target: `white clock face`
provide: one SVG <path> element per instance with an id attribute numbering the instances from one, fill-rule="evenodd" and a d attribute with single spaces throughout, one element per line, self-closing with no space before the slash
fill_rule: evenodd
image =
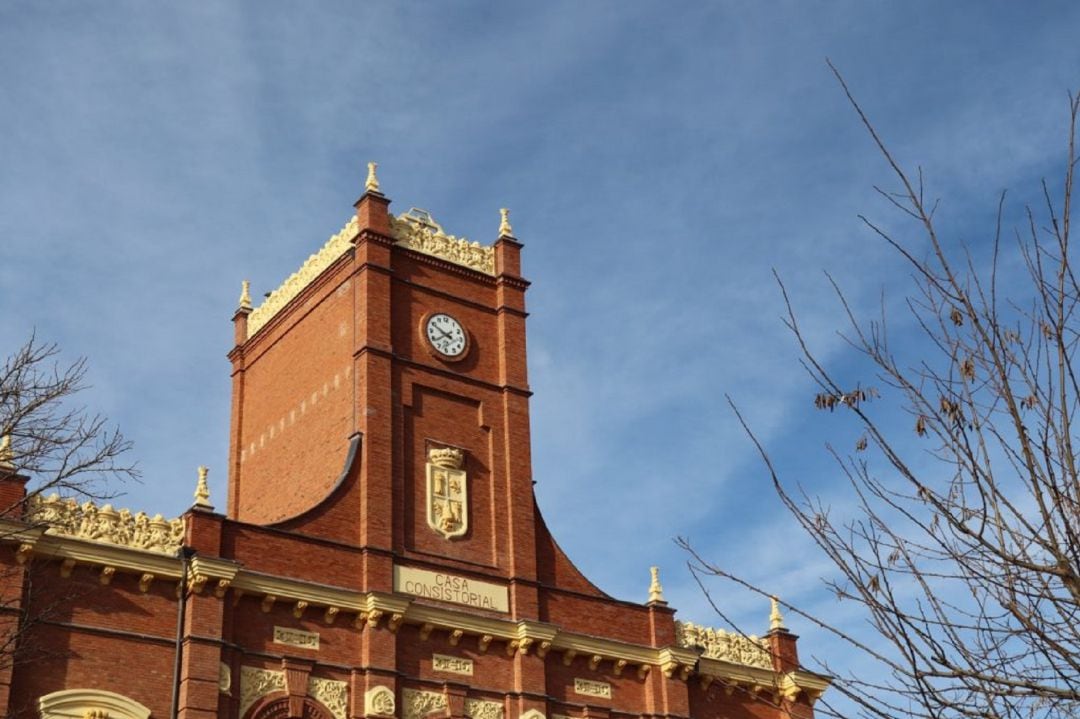
<path id="1" fill-rule="evenodd" d="M 438 313 L 430 316 L 426 323 L 425 331 L 428 340 L 437 351 L 449 357 L 457 357 L 463 354 L 467 345 L 467 336 L 461 324 L 455 319 L 447 314 Z"/>

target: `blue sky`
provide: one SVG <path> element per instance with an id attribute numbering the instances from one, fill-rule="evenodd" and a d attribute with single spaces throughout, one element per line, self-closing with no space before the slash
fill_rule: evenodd
<path id="1" fill-rule="evenodd" d="M 841 370 L 850 361 L 834 330 L 843 322 L 821 270 L 834 272 L 860 310 L 901 306 L 907 269 L 858 223 L 859 212 L 902 229 L 871 186 L 892 181 L 824 63 L 831 57 L 905 167 L 924 166 L 946 230 L 978 246 L 991 227 L 998 192 L 1010 187 L 1013 213 L 1034 196 L 1038 179 L 1060 175 L 1067 91 L 1080 86 L 1080 6 L 1069 3 L 716 2 L 172 3 L 5 2 L 0 10 L 0 350 L 10 351 L 32 332 L 91 362 L 86 404 L 109 415 L 133 441 L 145 479 L 124 488 L 126 506 L 178 515 L 190 503 L 197 464 L 209 464 L 214 501 L 224 508 L 231 318 L 241 279 L 251 278 L 256 296 L 274 288 L 346 221 L 372 159 L 395 212 L 423 206 L 451 233 L 488 243 L 496 236 L 499 207 L 510 207 L 515 230 L 526 246 L 534 456 L 539 502 L 559 542 L 595 583 L 620 598 L 645 600 L 649 565 L 659 563 L 669 600 L 687 620 L 714 621 L 671 538 L 687 534 L 703 552 L 791 599 L 843 619 L 816 582 L 829 569 L 795 530 L 771 491 L 759 460 L 722 398 L 729 393 L 742 407 L 785 473 L 844 510 L 838 477 L 821 443 L 855 441 L 841 424 L 815 413 L 771 273 L 774 267 L 788 284 L 816 350 Z M 765 629 L 768 607 L 758 599 L 731 591 L 719 599 L 748 628 Z M 792 620 L 806 654 L 817 653 L 813 629 Z"/>

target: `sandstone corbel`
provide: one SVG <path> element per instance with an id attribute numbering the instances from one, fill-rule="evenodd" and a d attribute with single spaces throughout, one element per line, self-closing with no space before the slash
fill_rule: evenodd
<path id="1" fill-rule="evenodd" d="M 360 610 L 362 611 L 357 612 L 356 616 L 354 620 L 354 627 L 357 629 L 362 629 L 364 625 L 368 618 L 368 613 L 364 610 Z"/>
<path id="2" fill-rule="evenodd" d="M 298 600 L 294 606 L 292 612 L 293 616 L 297 619 L 301 619 L 305 611 L 308 606 L 308 602 L 303 600 Z"/>
<path id="3" fill-rule="evenodd" d="M 637 676 L 639 680 L 644 680 L 648 675 L 651 669 L 651 665 L 647 664 L 642 664 L 638 666 L 637 672 Z"/>
<path id="4" fill-rule="evenodd" d="M 269 613 L 277 599 L 276 595 L 268 594 L 263 597 L 260 607 L 263 613 Z"/>
<path id="5" fill-rule="evenodd" d="M 421 627 L 419 632 L 419 636 L 422 641 L 427 641 L 435 627 L 432 623 L 424 623 Z"/>
<path id="6" fill-rule="evenodd" d="M 196 574 L 188 580 L 188 591 L 195 594 L 201 594 L 208 579 L 207 575 L 200 574 Z"/>
<path id="7" fill-rule="evenodd" d="M 323 619 L 324 623 L 328 625 L 333 625 L 340 610 L 338 607 L 330 606 L 325 609 Z"/>
<path id="8" fill-rule="evenodd" d="M 614 662 L 613 669 L 614 676 L 619 677 L 627 665 L 629 663 L 624 659 L 620 659 Z"/>
<path id="9" fill-rule="evenodd" d="M 551 641 L 543 641 L 539 643 L 536 649 L 536 655 L 541 659 L 545 658 L 547 654 L 551 647 Z"/>
<path id="10" fill-rule="evenodd" d="M 151 573 L 144 573 L 140 576 L 138 585 L 140 592 L 146 594 L 149 590 L 151 585 L 155 578 L 155 575 Z"/>
<path id="11" fill-rule="evenodd" d="M 449 638 L 449 644 L 454 647 L 458 646 L 459 643 L 464 634 L 463 630 L 459 629 L 455 629 L 450 633 Z"/>
<path id="12" fill-rule="evenodd" d="M 214 593 L 216 598 L 221 599 L 224 597 L 231 584 L 231 580 L 227 579 L 219 579 L 215 587 Z"/>
<path id="13" fill-rule="evenodd" d="M 76 561 L 69 558 L 63 561 L 60 566 L 60 577 L 67 578 L 71 576 L 72 572 L 76 565 Z"/>
<path id="14" fill-rule="evenodd" d="M 590 657 L 588 665 L 591 671 L 596 671 L 599 665 L 603 658 L 599 655 L 594 655 Z"/>
<path id="15" fill-rule="evenodd" d="M 534 641 L 530 638 L 526 637 L 518 640 L 518 648 L 519 652 L 523 655 L 527 655 Z"/>
<path id="16" fill-rule="evenodd" d="M 376 629 L 383 615 L 383 611 L 378 609 L 372 609 L 368 611 L 367 618 L 368 625 L 373 629 Z"/>
<path id="17" fill-rule="evenodd" d="M 391 633 L 396 633 L 400 627 L 405 615 L 401 613 L 393 613 L 388 623 L 388 628 Z"/>
<path id="18" fill-rule="evenodd" d="M 485 634 L 480 637 L 478 641 L 478 648 L 481 653 L 486 653 L 490 644 L 493 639 L 493 636 L 489 634 Z"/>
<path id="19" fill-rule="evenodd" d="M 109 585 L 116 571 L 115 567 L 109 566 L 102 567 L 99 577 L 99 581 L 101 585 Z"/>
<path id="20" fill-rule="evenodd" d="M 506 656 L 511 657 L 514 655 L 517 650 L 519 644 L 519 640 L 508 640 L 506 646 L 505 653 L 506 651 Z"/>
<path id="21" fill-rule="evenodd" d="M 33 545 L 29 543 L 22 543 L 15 552 L 15 561 L 20 565 L 25 565 L 32 555 Z"/>
<path id="22" fill-rule="evenodd" d="M 577 655 L 577 650 L 569 649 L 564 652 L 562 661 L 564 666 L 570 666 L 573 662 Z"/>

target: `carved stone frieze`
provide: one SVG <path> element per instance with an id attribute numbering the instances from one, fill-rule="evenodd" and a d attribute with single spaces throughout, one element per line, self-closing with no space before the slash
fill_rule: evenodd
<path id="1" fill-rule="evenodd" d="M 347 719 L 348 711 L 348 691 L 346 682 L 322 678 L 308 677 L 308 695 L 323 704 L 331 713 L 334 719 Z"/>
<path id="2" fill-rule="evenodd" d="M 407 689 L 402 689 L 403 706 L 402 719 L 422 719 L 433 712 L 441 710 L 446 711 L 448 704 L 444 694 L 437 692 Z"/>
<path id="3" fill-rule="evenodd" d="M 474 672 L 474 664 L 472 660 L 466 658 L 446 655 L 436 653 L 432 655 L 432 667 L 434 671 L 451 673 L 463 675 L 472 676 Z"/>
<path id="4" fill-rule="evenodd" d="M 766 642 L 753 635 L 749 636 L 694 624 L 690 622 L 675 622 L 678 646 L 700 649 L 704 656 L 724 661 L 773 670 L 772 659 Z"/>
<path id="5" fill-rule="evenodd" d="M 611 699 L 612 695 L 612 688 L 609 683 L 596 681 L 580 678 L 574 678 L 574 693 L 581 695 Z"/>
<path id="6" fill-rule="evenodd" d="M 365 694 L 365 714 L 370 715 L 391 717 L 395 715 L 396 707 L 394 692 L 386 686 L 377 686 L 368 690 Z"/>
<path id="7" fill-rule="evenodd" d="M 179 518 L 167 520 L 158 513 L 152 517 L 142 512 L 133 515 L 129 509 L 115 510 L 111 504 L 99 506 L 91 501 L 79 503 L 73 498 L 62 498 L 56 493 L 47 497 L 33 496 L 29 502 L 27 519 L 31 522 L 45 526 L 47 534 L 73 537 L 86 540 L 134 548 L 173 556 L 182 544 L 184 530 L 183 520 Z"/>
<path id="8" fill-rule="evenodd" d="M 326 269 L 349 249 L 352 240 L 359 232 L 358 220 L 353 216 L 340 231 L 329 239 L 319 251 L 311 255 L 297 271 L 291 275 L 256 308 L 250 314 L 247 321 L 248 336 L 252 336 Z"/>
<path id="9" fill-rule="evenodd" d="M 285 671 L 276 671 L 247 666 L 242 666 L 240 672 L 240 701 L 239 716 L 244 716 L 249 708 L 260 698 L 274 692 L 286 691 Z"/>
<path id="10" fill-rule="evenodd" d="M 503 719 L 504 709 L 502 702 L 466 698 L 464 702 L 464 708 L 466 716 L 470 719 Z"/>
<path id="11" fill-rule="evenodd" d="M 494 248 L 443 233 L 443 228 L 425 211 L 414 208 L 396 218 L 391 216 L 390 220 L 391 232 L 399 246 L 429 255 L 490 275 L 495 275 Z"/>

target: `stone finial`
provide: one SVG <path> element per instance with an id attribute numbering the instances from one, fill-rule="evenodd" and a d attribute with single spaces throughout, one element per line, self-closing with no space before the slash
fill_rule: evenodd
<path id="1" fill-rule="evenodd" d="M 0 470 L 9 471 L 14 471 L 16 468 L 13 460 L 14 458 L 11 446 L 11 438 L 10 434 L 4 434 L 0 439 Z"/>
<path id="2" fill-rule="evenodd" d="M 194 494 L 195 502 L 194 506 L 213 509 L 209 500 L 210 496 L 207 479 L 208 469 L 206 466 L 198 466 L 198 481 L 196 490 Z"/>
<path id="3" fill-rule="evenodd" d="M 509 219 L 509 209 L 505 208 L 501 208 L 500 211 L 501 219 L 499 229 L 499 236 L 513 237 L 513 231 Z"/>
<path id="4" fill-rule="evenodd" d="M 775 595 L 770 598 L 771 604 L 770 619 L 770 631 L 786 630 L 784 623 L 783 617 L 780 610 L 779 600 Z"/>
<path id="5" fill-rule="evenodd" d="M 250 280 L 242 280 L 242 290 L 239 298 L 238 305 L 239 309 L 244 310 L 252 310 L 252 303 L 250 293 Z"/>
<path id="6" fill-rule="evenodd" d="M 651 580 L 649 588 L 649 595 L 648 604 L 656 603 L 667 604 L 663 594 L 663 589 L 660 583 L 659 576 L 659 568 L 655 566 L 650 567 Z"/>
<path id="7" fill-rule="evenodd" d="M 365 191 L 369 192 L 378 193 L 380 192 L 380 186 L 376 174 L 377 162 L 367 162 L 368 172 L 365 184 Z"/>

